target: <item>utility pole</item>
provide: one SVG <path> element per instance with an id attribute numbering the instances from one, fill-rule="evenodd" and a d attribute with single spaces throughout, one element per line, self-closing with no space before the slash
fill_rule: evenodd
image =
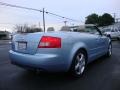
<path id="1" fill-rule="evenodd" d="M 64 21 L 65 27 L 67 25 L 67 21 Z"/>
<path id="2" fill-rule="evenodd" d="M 113 26 L 113 29 L 115 29 L 116 17 L 116 13 L 113 13 L 113 15 L 115 22 Z"/>
<path id="3" fill-rule="evenodd" d="M 116 13 L 112 13 L 115 21 L 116 23 Z"/>
<path id="4" fill-rule="evenodd" d="M 74 24 L 71 25 L 74 26 Z"/>
<path id="5" fill-rule="evenodd" d="M 40 21 L 38 24 L 39 28 L 41 28 Z"/>
<path id="6" fill-rule="evenodd" d="M 45 33 L 45 11 L 43 7 L 43 29 Z"/>

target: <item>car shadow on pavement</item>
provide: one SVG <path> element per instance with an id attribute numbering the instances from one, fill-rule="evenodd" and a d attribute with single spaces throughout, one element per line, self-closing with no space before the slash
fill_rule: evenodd
<path id="1" fill-rule="evenodd" d="M 65 74 L 66 73 L 52 73 L 36 72 L 30 72 L 25 70 L 18 76 L 17 77 L 15 80 L 15 81 L 20 89 L 22 89 L 22 87 L 27 87 L 27 89 L 29 85 L 29 88 L 38 89 L 47 89 L 52 90 L 56 89 L 57 90 L 57 88 L 62 89 L 62 87 L 66 87 L 71 85 L 71 84 L 78 87 L 80 86 L 78 85 L 82 85 L 83 88 L 87 88 L 83 85 L 87 85 L 84 83 L 89 83 L 90 86 L 92 84 L 91 81 L 92 80 L 94 84 L 94 78 L 95 80 L 94 74 L 95 74 L 93 69 L 91 68 L 95 68 L 97 69 L 96 65 L 97 66 L 99 66 L 103 64 L 103 63 L 108 61 L 108 59 L 104 57 L 103 57 L 101 58 L 100 58 L 97 60 L 89 64 L 86 70 L 86 71 L 82 77 L 78 78 L 74 78 L 73 76 Z M 87 87 L 89 88 L 92 86 Z M 98 75 L 100 75 L 99 72 Z M 91 79 L 88 79 L 89 78 Z"/>
<path id="2" fill-rule="evenodd" d="M 44 89 L 55 90 L 53 89 L 59 90 L 56 88 L 61 88 L 67 85 L 68 85 L 72 82 L 74 82 L 78 80 L 79 79 L 76 79 L 71 76 L 69 76 L 63 73 L 62 74 L 60 73 L 52 73 L 38 72 L 33 72 L 25 71 L 18 77 L 20 78 L 18 78 L 16 83 L 17 83 L 23 87 L 29 86 L 29 88 L 38 89 Z M 78 78 L 81 79 L 83 78 Z"/>

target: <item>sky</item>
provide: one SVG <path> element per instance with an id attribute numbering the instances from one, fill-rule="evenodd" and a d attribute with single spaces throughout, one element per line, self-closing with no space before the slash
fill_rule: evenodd
<path id="1" fill-rule="evenodd" d="M 33 8 L 40 9 L 42 10 L 44 7 L 46 11 L 47 11 L 70 18 L 80 21 L 81 22 L 76 22 L 68 21 L 67 19 L 69 25 L 72 25 L 83 24 L 85 20 L 85 17 L 89 15 L 89 14 L 96 13 L 100 15 L 101 15 L 104 13 L 110 13 L 112 16 L 114 12 L 115 14 L 116 12 L 116 17 L 120 17 L 120 0 L 0 0 L 0 2 L 3 2 L 16 5 Z M 6 30 L 4 29 L 11 31 L 14 29 L 15 25 L 24 24 L 33 25 L 37 25 L 35 26 L 41 25 L 42 27 L 42 13 L 39 12 L 26 10 L 13 8 L 9 7 L 3 6 L 0 5 L 0 30 Z M 62 22 L 67 20 L 63 19 L 50 15 L 45 15 L 46 25 L 47 26 L 61 26 L 65 24 Z"/>

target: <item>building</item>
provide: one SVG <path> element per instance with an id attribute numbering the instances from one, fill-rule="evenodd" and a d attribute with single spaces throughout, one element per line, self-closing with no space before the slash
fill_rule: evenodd
<path id="1" fill-rule="evenodd" d="M 7 31 L 0 31 L 0 39 L 10 39 L 10 33 Z"/>

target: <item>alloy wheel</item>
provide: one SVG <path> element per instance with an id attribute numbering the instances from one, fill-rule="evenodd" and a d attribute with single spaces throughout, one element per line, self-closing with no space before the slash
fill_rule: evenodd
<path id="1" fill-rule="evenodd" d="M 78 75 L 84 74 L 83 73 L 85 69 L 85 55 L 82 53 L 80 53 L 76 55 L 75 69 L 74 67 L 75 70 L 75 74 Z"/>

